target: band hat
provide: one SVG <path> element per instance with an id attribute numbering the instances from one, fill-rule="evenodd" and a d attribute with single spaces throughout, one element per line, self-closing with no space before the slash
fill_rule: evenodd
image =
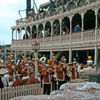
<path id="1" fill-rule="evenodd" d="M 22 60 L 20 61 L 24 62 L 26 61 Z"/>
<path id="2" fill-rule="evenodd" d="M 2 75 L 8 73 L 8 70 L 3 68 L 1 68 L 0 71 L 0 75 Z"/>
<path id="3" fill-rule="evenodd" d="M 25 66 L 29 66 L 29 64 L 25 64 Z"/>
<path id="4" fill-rule="evenodd" d="M 31 61 L 28 61 L 28 63 L 31 63 Z"/>
<path id="5" fill-rule="evenodd" d="M 12 59 L 11 62 L 14 62 L 16 60 Z"/>

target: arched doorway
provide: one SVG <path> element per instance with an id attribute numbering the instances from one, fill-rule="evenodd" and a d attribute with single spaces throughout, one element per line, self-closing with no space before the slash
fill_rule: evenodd
<path id="1" fill-rule="evenodd" d="M 32 39 L 36 38 L 37 34 L 37 29 L 35 25 L 33 25 L 32 30 Z"/>
<path id="2" fill-rule="evenodd" d="M 43 24 L 39 24 L 38 29 L 38 37 L 40 38 L 44 37 L 44 33 Z"/>
<path id="3" fill-rule="evenodd" d="M 80 31 L 82 25 L 82 21 L 81 16 L 78 12 L 77 15 L 76 13 L 72 19 L 72 32 L 76 32 Z"/>
<path id="4" fill-rule="evenodd" d="M 60 35 L 60 23 L 58 19 L 54 21 L 53 24 L 53 29 L 54 35 L 53 33 L 54 36 L 59 35 Z"/>
<path id="5" fill-rule="evenodd" d="M 93 29 L 95 28 L 95 12 L 93 10 L 89 10 L 85 13 L 84 18 L 84 30 Z"/>
<path id="6" fill-rule="evenodd" d="M 51 36 L 51 23 L 49 22 L 47 22 L 45 26 L 45 36 L 47 37 Z"/>
<path id="7" fill-rule="evenodd" d="M 62 21 L 62 25 L 61 23 L 62 29 L 61 27 L 62 31 L 63 36 L 65 34 L 69 34 L 70 32 L 70 21 L 68 17 L 64 17 Z"/>

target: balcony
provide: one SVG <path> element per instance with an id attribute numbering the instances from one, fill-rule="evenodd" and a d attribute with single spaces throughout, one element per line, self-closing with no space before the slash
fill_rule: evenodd
<path id="1" fill-rule="evenodd" d="M 88 43 L 88 46 L 93 46 L 93 43 L 97 43 L 100 42 L 100 29 L 96 30 L 89 30 L 82 32 L 75 33 L 64 35 L 51 37 L 41 38 L 29 40 L 13 40 L 12 43 L 12 49 L 21 50 L 32 50 L 31 44 L 35 42 L 33 41 L 37 41 L 36 40 L 40 43 L 40 46 L 41 50 L 45 50 L 49 49 L 49 51 L 52 47 L 52 49 L 55 48 L 60 48 L 58 49 L 63 48 L 69 48 L 69 46 L 73 47 L 77 47 L 77 45 L 80 49 L 80 46 L 87 46 Z M 96 31 L 96 36 L 95 34 Z"/>

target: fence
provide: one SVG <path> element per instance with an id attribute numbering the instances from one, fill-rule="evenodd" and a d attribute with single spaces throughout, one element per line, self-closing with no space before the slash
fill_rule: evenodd
<path id="1" fill-rule="evenodd" d="M 16 87 L 13 87 L 9 88 L 11 87 L 7 88 L 0 89 L 0 100 L 8 100 L 15 97 L 19 96 L 32 95 L 39 95 L 41 91 L 39 90 L 41 90 L 40 85 L 41 84 L 31 84 L 33 85 L 28 85 Z"/>

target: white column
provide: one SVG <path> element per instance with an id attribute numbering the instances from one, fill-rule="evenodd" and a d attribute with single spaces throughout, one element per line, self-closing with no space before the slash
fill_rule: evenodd
<path id="1" fill-rule="evenodd" d="M 43 39 L 43 45 L 45 45 L 45 23 L 43 23 L 43 32 L 44 30 Z"/>
<path id="2" fill-rule="evenodd" d="M 60 34 L 61 36 L 62 26 L 62 19 L 58 20 L 60 21 Z"/>
<path id="3" fill-rule="evenodd" d="M 98 9 L 96 7 L 95 12 L 96 19 L 95 26 L 96 24 L 95 29 L 99 28 L 98 27 Z"/>
<path id="4" fill-rule="evenodd" d="M 30 41 L 32 38 L 32 26 L 30 26 Z"/>
<path id="5" fill-rule="evenodd" d="M 36 50 L 34 54 L 35 54 L 35 78 L 39 79 L 38 78 L 38 52 Z"/>
<path id="6" fill-rule="evenodd" d="M 61 26 L 62 22 L 62 19 L 58 20 L 60 21 L 60 43 L 62 43 L 62 39 L 61 37 L 62 31 L 61 33 L 62 29 L 62 24 Z"/>
<path id="7" fill-rule="evenodd" d="M 19 28 L 18 35 L 18 40 L 20 40 L 21 39 L 20 34 L 21 34 L 21 30 Z"/>
<path id="8" fill-rule="evenodd" d="M 97 14 L 98 16 L 98 11 L 99 10 L 95 9 L 95 16 L 96 20 L 95 25 L 96 25 L 95 28 L 95 43 L 97 40 L 97 32 L 98 22 L 98 18 Z"/>
<path id="9" fill-rule="evenodd" d="M 72 35 L 71 37 L 72 33 L 72 16 L 70 16 L 70 44 L 72 41 Z"/>
<path id="10" fill-rule="evenodd" d="M 20 41 L 22 38 L 22 30 L 20 28 Z"/>
<path id="11" fill-rule="evenodd" d="M 13 39 L 14 30 L 12 28 L 12 41 Z"/>
<path id="12" fill-rule="evenodd" d="M 25 41 L 26 39 L 26 35 L 27 31 L 25 27 Z"/>
<path id="13" fill-rule="evenodd" d="M 16 41 L 17 39 L 17 28 L 16 30 Z"/>
<path id="14" fill-rule="evenodd" d="M 51 44 L 53 44 L 53 20 L 51 23 Z"/>
<path id="15" fill-rule="evenodd" d="M 69 52 L 69 63 L 72 63 L 72 49 L 70 47 Z"/>
<path id="16" fill-rule="evenodd" d="M 97 65 L 98 53 L 98 49 L 96 45 L 95 48 L 95 55 L 94 64 Z"/>
<path id="17" fill-rule="evenodd" d="M 36 25 L 37 33 L 37 39 L 39 36 L 38 31 L 39 33 L 38 25 Z"/>
<path id="18" fill-rule="evenodd" d="M 52 60 L 53 50 L 51 50 L 50 53 L 50 60 Z"/>
<path id="19" fill-rule="evenodd" d="M 17 51 L 15 49 L 15 63 L 16 65 L 17 55 Z"/>
<path id="20" fill-rule="evenodd" d="M 84 26 L 84 12 L 82 12 L 81 16 L 82 20 L 82 24 L 81 37 L 81 42 L 83 42 L 84 38 L 83 40 L 84 36 L 83 37 Z"/>

